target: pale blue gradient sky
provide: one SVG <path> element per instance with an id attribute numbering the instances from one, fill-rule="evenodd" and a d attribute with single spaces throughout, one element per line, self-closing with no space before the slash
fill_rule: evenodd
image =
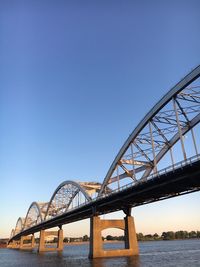
<path id="1" fill-rule="evenodd" d="M 199 14 L 200 2 L 195 0 L 181 1 L 56 1 L 2 1 L 0 3 L 0 155 L 0 180 L 1 184 L 0 203 L 0 237 L 8 236 L 19 216 L 25 216 L 27 210 L 32 201 L 48 201 L 56 187 L 64 180 L 102 181 L 117 152 L 133 129 L 154 104 L 176 83 L 192 69 L 200 63 L 200 37 L 199 32 L 200 18 Z M 146 233 L 180 229 L 199 229 L 200 221 L 199 209 L 200 195 L 197 193 L 137 208 L 134 211 L 137 229 Z M 75 225 L 67 228 L 66 233 L 81 235 L 88 231 L 88 223 L 82 223 L 79 234 Z"/>

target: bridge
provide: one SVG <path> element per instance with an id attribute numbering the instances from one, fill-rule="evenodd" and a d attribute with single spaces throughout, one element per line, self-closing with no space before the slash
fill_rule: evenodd
<path id="1" fill-rule="evenodd" d="M 139 251 L 137 242 L 134 219 L 131 215 L 131 209 L 141 205 L 194 192 L 200 190 L 200 156 L 199 152 L 200 140 L 200 64 L 174 86 L 147 114 L 130 135 L 120 150 L 110 167 L 102 183 L 94 182 L 85 182 L 65 181 L 56 188 L 49 202 L 33 202 L 30 206 L 25 217 L 19 217 L 9 239 L 8 247 L 22 249 L 33 249 L 35 244 L 34 234 L 39 231 L 40 235 L 38 251 L 42 252 L 55 250 L 62 251 L 63 247 L 63 234 L 62 225 L 90 217 L 90 246 L 89 257 L 94 258 L 98 257 L 125 256 L 138 255 Z M 125 242 L 124 249 L 116 250 L 103 250 L 101 230 L 112 227 L 124 230 Z M 125 216 L 123 220 L 102 220 L 100 215 L 109 213 L 123 209 Z M 49 235 L 58 235 L 57 247 L 51 248 L 45 246 L 45 238 Z M 58 227 L 59 231 L 47 231 L 54 227 Z"/>

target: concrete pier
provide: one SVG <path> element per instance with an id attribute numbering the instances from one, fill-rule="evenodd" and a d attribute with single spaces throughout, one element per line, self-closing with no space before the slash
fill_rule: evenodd
<path id="1" fill-rule="evenodd" d="M 34 249 L 35 245 L 35 240 L 34 235 L 29 235 L 31 236 L 22 236 L 20 240 L 19 250 L 20 249 L 25 250 Z M 29 239 L 30 241 L 29 243 L 25 242 L 24 244 L 24 241 L 28 241 Z"/>
<path id="2" fill-rule="evenodd" d="M 89 258 L 114 257 L 119 256 L 128 256 L 139 255 L 139 251 L 138 246 L 136 234 L 134 222 L 134 220 L 132 216 L 127 215 L 124 219 L 118 220 L 101 220 L 99 216 L 94 216 L 91 218 L 90 227 L 90 245 Z M 101 231 L 108 228 L 117 228 L 123 230 L 124 230 L 125 240 L 125 248 L 123 249 L 111 250 L 103 250 L 103 243 L 102 238 Z"/>
<path id="3" fill-rule="evenodd" d="M 18 249 L 20 248 L 20 240 L 14 240 L 8 244 L 7 247 L 7 248 Z"/>
<path id="4" fill-rule="evenodd" d="M 42 252 L 55 251 L 62 251 L 63 249 L 63 231 L 64 230 L 60 229 L 57 231 L 49 231 L 41 230 L 40 233 L 40 238 L 38 252 Z M 52 235 L 53 235 L 58 237 L 57 246 L 58 247 L 52 247 L 50 248 L 45 246 L 45 237 Z"/>

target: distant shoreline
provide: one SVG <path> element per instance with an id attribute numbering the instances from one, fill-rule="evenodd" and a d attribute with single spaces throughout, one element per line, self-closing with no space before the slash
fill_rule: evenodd
<path id="1" fill-rule="evenodd" d="M 189 239 L 177 239 L 165 240 L 161 239 L 153 240 L 140 240 L 137 242 L 145 242 L 160 241 L 172 241 L 187 240 L 200 240 L 200 238 L 191 238 Z M 77 245 L 89 244 L 89 241 L 77 241 L 79 242 L 74 242 L 64 243 L 64 246 Z M 105 243 L 122 243 L 125 241 L 112 240 L 108 240 L 110 241 L 105 240 L 105 241 L 102 242 Z M 49 245 L 55 245 L 55 243 L 49 243 Z"/>
<path id="2" fill-rule="evenodd" d="M 7 244 L 0 244 L 0 249 L 3 248 L 7 248 Z"/>
<path id="3" fill-rule="evenodd" d="M 89 244 L 89 241 L 78 241 L 76 242 L 64 242 L 64 246 L 72 245 L 76 245 Z M 108 240 L 110 241 L 106 240 L 102 242 L 105 243 L 122 243 L 125 241 L 112 240 Z"/>
<path id="4" fill-rule="evenodd" d="M 79 245 L 89 244 L 89 241 L 79 241 L 77 242 L 64 242 L 63 244 L 64 246 Z M 104 241 L 104 243 L 121 243 L 124 241 L 120 241 L 115 240 L 111 241 Z M 7 244 L 0 244 L 0 249 L 3 248 L 7 248 Z M 46 245 L 53 246 L 57 245 L 57 243 L 46 243 Z M 37 243 L 36 246 L 38 245 Z"/>
<path id="5" fill-rule="evenodd" d="M 153 240 L 141 240 L 137 242 L 143 242 L 160 241 L 170 241 L 187 240 L 196 240 L 194 239 L 200 240 L 200 238 L 192 238 L 188 239 L 177 239 L 165 240 L 161 239 Z M 87 244 L 89 245 L 89 241 L 79 241 L 75 242 L 64 242 L 63 245 L 66 246 L 82 245 Z M 113 240 L 107 240 L 103 241 L 103 243 L 122 243 L 125 241 Z M 0 249 L 7 248 L 7 244 L 0 244 Z M 51 246 L 55 246 L 58 244 L 56 243 L 46 243 L 46 245 Z M 38 244 L 35 245 L 38 246 Z"/>

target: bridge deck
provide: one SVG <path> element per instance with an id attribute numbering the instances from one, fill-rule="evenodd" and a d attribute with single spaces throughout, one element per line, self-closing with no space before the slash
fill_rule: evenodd
<path id="1" fill-rule="evenodd" d="M 160 200 L 169 198 L 177 196 L 181 194 L 185 194 L 200 190 L 200 160 L 198 160 L 189 164 L 162 174 L 155 177 L 146 181 L 141 182 L 133 186 L 126 188 L 121 191 L 117 191 L 104 197 L 95 200 L 54 218 L 43 222 L 37 225 L 23 231 L 15 236 L 14 235 L 14 239 L 19 238 L 23 235 L 31 234 L 39 231 L 42 229 L 46 229 L 57 226 L 88 218 L 95 214 L 99 215 L 104 214 L 137 206 L 142 205 Z"/>

